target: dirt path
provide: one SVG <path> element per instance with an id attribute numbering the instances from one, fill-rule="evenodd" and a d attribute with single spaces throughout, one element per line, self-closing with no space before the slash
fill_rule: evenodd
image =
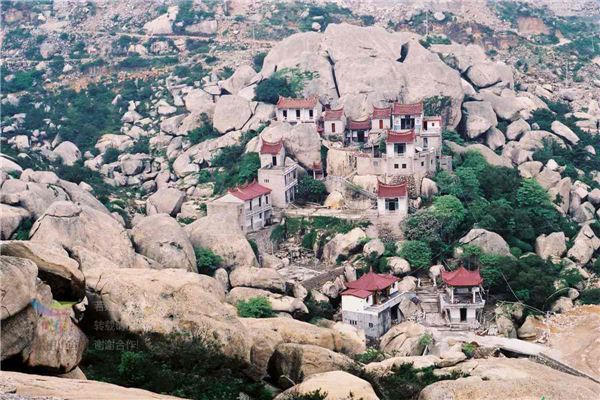
<path id="1" fill-rule="evenodd" d="M 600 306 L 594 305 L 578 307 L 568 312 L 550 317 L 549 323 L 550 332 L 547 345 L 560 353 L 560 357 L 565 363 L 594 377 L 600 379 Z"/>

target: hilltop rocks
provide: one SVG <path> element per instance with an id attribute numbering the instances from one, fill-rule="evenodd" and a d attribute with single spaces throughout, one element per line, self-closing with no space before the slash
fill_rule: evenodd
<path id="1" fill-rule="evenodd" d="M 565 125 L 559 121 L 554 121 L 551 125 L 551 130 L 557 135 L 561 137 L 569 142 L 573 145 L 576 145 L 579 141 L 578 136 L 569 128 Z"/>
<path id="2" fill-rule="evenodd" d="M 561 257 L 565 253 L 567 249 L 566 242 L 566 238 L 563 232 L 554 232 L 548 235 L 542 234 L 536 238 L 535 247 L 535 251 L 538 256 L 543 259 L 547 259 L 550 257 Z"/>
<path id="3" fill-rule="evenodd" d="M 77 146 L 73 143 L 69 141 L 66 141 L 59 144 L 53 151 L 55 155 L 60 157 L 62 163 L 66 165 L 73 165 L 76 161 L 80 160 L 82 156 L 81 152 Z"/>
<path id="4" fill-rule="evenodd" d="M 600 239 L 596 237 L 593 231 L 589 225 L 584 225 L 574 239 L 574 245 L 568 250 L 567 256 L 582 265 L 588 263 L 596 250 L 600 249 Z"/>
<path id="5" fill-rule="evenodd" d="M 184 229 L 187 232 L 194 247 L 204 247 L 209 249 L 223 258 L 224 265 L 233 267 L 237 266 L 248 267 L 257 265 L 257 261 L 254 253 L 249 243 L 244 234 L 236 223 L 228 220 L 225 215 L 217 217 L 209 216 L 200 218 L 191 224 L 187 225 Z"/>
<path id="6" fill-rule="evenodd" d="M 169 8 L 167 13 L 163 14 L 156 18 L 144 24 L 143 28 L 148 35 L 168 35 L 173 33 L 172 24 L 176 17 L 178 12 L 178 7 L 174 6 Z"/>
<path id="7" fill-rule="evenodd" d="M 487 131 L 491 128 L 496 126 L 498 122 L 494 111 L 491 104 L 486 101 L 469 101 L 462 104 L 465 111 L 465 119 L 463 123 L 465 135 L 472 139 L 476 138 Z"/>
<path id="8" fill-rule="evenodd" d="M 467 398 L 472 399 L 520 399 L 541 398 L 590 399 L 595 398 L 600 386 L 596 383 L 588 379 L 567 374 L 524 358 L 494 358 L 492 359 L 480 359 L 467 361 L 446 370 L 445 372 L 455 371 L 468 373 L 469 377 L 452 380 L 445 380 L 437 382 L 426 387 L 420 392 L 419 400 L 438 400 L 452 396 L 457 399 Z"/>
<path id="9" fill-rule="evenodd" d="M 41 243 L 55 243 L 70 251 L 77 246 L 81 246 L 106 258 L 123 268 L 129 268 L 137 266 L 139 261 L 136 256 L 127 233 L 121 225 L 114 219 L 105 214 L 84 205 L 79 206 L 71 202 L 59 201 L 52 204 L 40 218 L 36 221 L 31 230 L 31 241 Z"/>
<path id="10" fill-rule="evenodd" d="M 4 256 L 0 256 L 0 276 L 2 283 L 10 282 L 10 284 L 3 284 L 2 302 L 2 306 L 0 310 L 0 318 L 3 322 L 7 317 L 13 316 L 28 306 L 32 300 L 36 298 L 36 281 L 38 269 L 35 263 L 29 260 L 15 257 Z"/>
<path id="11" fill-rule="evenodd" d="M 512 73 L 509 66 L 501 62 L 481 62 L 473 65 L 466 72 L 466 74 L 471 83 L 480 88 L 484 88 L 489 87 L 501 82 L 506 86 L 510 87 L 513 85 L 512 78 Z"/>
<path id="12" fill-rule="evenodd" d="M 374 253 L 379 257 L 380 256 L 384 254 L 385 248 L 383 241 L 380 239 L 372 239 L 364 245 L 363 249 L 363 253 L 368 256 Z"/>
<path id="13" fill-rule="evenodd" d="M 399 275 L 406 274 L 412 270 L 408 261 L 400 257 L 392 256 L 394 257 L 388 257 L 388 265 L 391 271 L 395 275 Z"/>
<path id="14" fill-rule="evenodd" d="M 270 376 L 276 381 L 283 377 L 287 380 L 297 383 L 315 374 L 320 373 L 339 370 L 345 370 L 351 368 L 354 364 L 353 360 L 346 356 L 318 346 L 304 344 L 284 343 L 277 346 L 269 362 L 268 371 Z"/>
<path id="15" fill-rule="evenodd" d="M 478 247 L 486 253 L 502 255 L 503 256 L 509 256 L 511 255 L 509 246 L 503 238 L 495 232 L 491 232 L 484 229 L 471 229 L 464 237 L 459 240 L 460 243 L 473 245 Z"/>
<path id="16" fill-rule="evenodd" d="M 0 171 L 2 171 L 8 173 L 15 173 L 20 174 L 23 170 L 21 166 L 15 162 L 9 159 L 4 157 L 0 157 Z"/>
<path id="17" fill-rule="evenodd" d="M 235 305 L 240 301 L 246 301 L 252 298 L 263 297 L 267 299 L 271 305 L 274 312 L 299 313 L 308 313 L 308 309 L 300 299 L 275 293 L 265 290 L 247 287 L 235 287 L 227 294 L 227 300 L 230 304 Z"/>
<path id="18" fill-rule="evenodd" d="M 326 393 L 325 400 L 334 400 L 355 398 L 365 400 L 379 400 L 370 384 L 366 381 L 346 372 L 340 371 L 332 371 L 313 375 L 301 383 L 287 390 L 275 398 L 275 400 L 285 400 L 287 396 L 300 395 L 307 395 L 319 391 L 324 394 Z"/>
<path id="19" fill-rule="evenodd" d="M 165 334 L 180 331 L 211 337 L 223 346 L 224 353 L 230 356 L 238 356 L 243 360 L 249 360 L 248 331 L 237 321 L 235 308 L 223 302 L 225 298 L 221 284 L 214 279 L 204 275 L 175 269 L 152 270 L 146 269 L 121 269 L 119 273 L 115 274 L 103 268 L 95 268 L 85 272 L 91 306 L 90 310 L 105 309 L 107 317 L 129 331 L 135 333 L 147 332 Z M 100 302 L 101 308 L 94 307 Z"/>
<path id="20" fill-rule="evenodd" d="M 156 261 L 166 268 L 171 268 L 180 269 L 197 272 L 196 259 L 192 245 L 186 233 L 175 220 L 166 214 L 157 214 L 143 218 L 137 222 L 131 232 L 133 243 L 137 252 L 147 257 Z"/>
<path id="21" fill-rule="evenodd" d="M 185 199 L 185 194 L 177 189 L 173 188 L 162 188 L 150 196 L 148 198 L 146 202 L 146 212 L 148 216 L 156 214 L 167 214 L 174 217 L 178 214 Z"/>
<path id="22" fill-rule="evenodd" d="M 6 242 L 2 242 L 0 250 L 2 255 L 6 255 L 31 260 L 37 265 L 39 275 L 52 289 L 54 299 L 78 301 L 82 299 L 85 295 L 85 288 L 84 277 L 82 273 L 79 269 L 79 265 L 75 260 L 71 259 L 66 251 L 62 247 L 52 243 L 40 243 L 29 241 L 10 241 Z"/>
<path id="23" fill-rule="evenodd" d="M 184 99 L 186 109 L 192 113 L 199 114 L 205 113 L 209 116 L 212 116 L 214 111 L 215 105 L 212 100 L 212 96 L 201 89 L 191 89 L 188 93 Z"/>
<path id="24" fill-rule="evenodd" d="M 380 338 L 380 349 L 384 352 L 393 354 L 396 356 L 416 356 L 422 354 L 424 347 L 420 342 L 420 338 L 427 333 L 423 326 L 413 322 L 406 321 L 394 326 L 384 335 Z"/>
<path id="25" fill-rule="evenodd" d="M 288 154 L 293 157 L 302 165 L 311 169 L 317 164 L 321 164 L 321 156 L 320 152 L 321 146 L 321 138 L 314 124 L 297 124 L 293 126 L 286 123 L 274 122 L 261 133 L 261 138 L 268 141 L 273 142 L 283 139 L 285 149 Z"/>
<path id="26" fill-rule="evenodd" d="M 248 65 L 243 65 L 236 69 L 236 70 L 232 76 L 222 82 L 221 87 L 226 90 L 229 94 L 236 95 L 238 94 L 238 92 L 246 87 L 258 82 L 260 79 L 260 75 L 256 73 L 253 68 Z"/>
<path id="27" fill-rule="evenodd" d="M 268 290 L 281 293 L 285 293 L 285 282 L 282 276 L 274 269 L 266 268 L 244 267 L 238 267 L 231 272 L 229 278 L 232 287 L 250 287 Z"/>
<path id="28" fill-rule="evenodd" d="M 30 217 L 30 213 L 26 210 L 22 208 L 18 207 L 14 207 L 4 204 L 0 204 L 0 239 L 4 240 L 10 238 L 15 232 L 19 227 L 22 221 Z"/>
<path id="29" fill-rule="evenodd" d="M 236 95 L 226 95 L 220 97 L 215 106 L 213 121 L 214 127 L 221 133 L 226 133 L 233 130 L 240 130 L 252 116 L 253 112 L 247 99 Z"/>
<path id="30" fill-rule="evenodd" d="M 0 386 L 14 388 L 16 395 L 6 395 L 13 399 L 22 398 L 67 398 L 73 400 L 85 400 L 89 399 L 91 394 L 97 399 L 107 400 L 116 398 L 134 400 L 174 400 L 179 399 L 175 397 L 157 394 L 144 390 L 132 388 L 127 388 L 107 383 L 90 380 L 74 379 L 39 375 L 8 371 L 3 371 L 0 377 Z"/>
<path id="31" fill-rule="evenodd" d="M 330 263 L 335 263 L 339 256 L 347 256 L 358 247 L 360 243 L 367 236 L 361 228 L 356 228 L 345 234 L 336 234 L 333 239 L 326 244 L 323 250 L 323 259 Z"/>
<path id="32" fill-rule="evenodd" d="M 522 119 L 518 119 L 507 126 L 506 133 L 506 138 L 509 140 L 516 140 L 524 133 L 531 130 L 530 125 L 526 121 Z"/>

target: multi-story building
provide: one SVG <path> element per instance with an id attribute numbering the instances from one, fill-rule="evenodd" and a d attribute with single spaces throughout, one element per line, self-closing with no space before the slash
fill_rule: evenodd
<path id="1" fill-rule="evenodd" d="M 289 204 L 295 200 L 298 181 L 297 178 L 297 171 L 298 165 L 292 159 L 287 159 L 282 139 L 276 142 L 268 142 L 261 138 L 261 146 L 259 152 L 261 167 L 258 171 L 258 183 L 272 190 L 271 191 L 272 206 L 282 208 L 286 208 Z"/>
<path id="2" fill-rule="evenodd" d="M 305 98 L 302 99 L 288 98 L 280 96 L 276 106 L 276 116 L 278 121 L 287 122 L 294 125 L 298 123 L 317 123 L 321 117 L 322 107 L 317 97 Z"/>
<path id="3" fill-rule="evenodd" d="M 442 270 L 441 277 L 446 285 L 445 292 L 439 295 L 440 309 L 451 325 L 459 325 L 473 327 L 477 327 L 481 318 L 485 302 L 482 296 L 482 286 L 483 280 L 478 269 L 474 271 L 467 270 L 463 266 L 453 271 Z"/>
<path id="4" fill-rule="evenodd" d="M 240 228 L 245 232 L 251 232 L 262 228 L 266 225 L 270 223 L 272 214 L 271 189 L 256 182 L 252 182 L 229 190 L 227 194 L 207 204 L 207 215 L 219 215 L 225 218 L 233 218 L 238 221 Z"/>
<path id="5" fill-rule="evenodd" d="M 369 272 L 358 279 L 346 284 L 347 289 L 341 293 L 342 303 L 342 314 L 343 322 L 364 330 L 365 334 L 368 338 L 377 339 L 388 331 L 394 321 L 399 321 L 403 319 L 402 315 L 398 308 L 399 303 L 406 293 L 400 293 L 398 289 L 398 278 L 392 275 Z"/>

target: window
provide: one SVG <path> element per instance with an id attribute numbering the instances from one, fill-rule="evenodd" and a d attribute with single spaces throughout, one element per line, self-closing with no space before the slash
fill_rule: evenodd
<path id="1" fill-rule="evenodd" d="M 400 119 L 400 125 L 401 129 L 413 129 L 415 125 L 415 119 L 409 116 L 405 116 Z"/>
<path id="2" fill-rule="evenodd" d="M 259 219 L 262 219 L 263 217 L 263 213 L 259 213 Z"/>
<path id="3" fill-rule="evenodd" d="M 368 323 L 369 328 L 373 328 L 374 324 L 373 326 L 373 323 Z"/>
<path id="4" fill-rule="evenodd" d="M 335 123 L 331 123 L 331 132 L 334 133 L 336 132 L 336 127 Z"/>
<path id="5" fill-rule="evenodd" d="M 381 118 L 379 121 L 379 129 L 383 129 L 383 121 Z"/>
<path id="6" fill-rule="evenodd" d="M 428 128 L 428 121 L 424 121 L 423 124 L 424 130 L 427 130 Z"/>
<path id="7" fill-rule="evenodd" d="M 269 179 L 265 179 L 264 178 L 263 183 L 269 183 Z"/>
<path id="8" fill-rule="evenodd" d="M 258 202 L 259 208 L 262 204 L 262 197 L 259 197 Z"/>
<path id="9" fill-rule="evenodd" d="M 273 166 L 277 166 L 277 158 L 276 156 L 272 156 L 272 164 Z"/>
<path id="10" fill-rule="evenodd" d="M 301 112 L 298 108 L 296 111 L 296 118 L 300 119 L 298 118 L 300 118 L 300 114 Z"/>
<path id="11" fill-rule="evenodd" d="M 399 168 L 399 164 L 394 164 L 394 169 L 398 169 Z"/>
<path id="12" fill-rule="evenodd" d="M 424 166 L 424 161 L 421 161 L 421 166 Z"/>
<path id="13" fill-rule="evenodd" d="M 265 196 L 265 203 L 268 204 L 269 204 L 269 196 L 267 196 L 269 195 Z"/>
<path id="14" fill-rule="evenodd" d="M 313 119 L 314 112 L 311 108 L 309 111 L 309 118 L 312 119 Z"/>
<path id="15" fill-rule="evenodd" d="M 407 164 L 403 163 L 405 164 L 402 164 L 402 169 L 406 169 L 407 168 Z"/>
<path id="16" fill-rule="evenodd" d="M 385 209 L 389 211 L 394 211 L 398 209 L 398 199 L 396 198 L 388 198 L 390 199 L 385 199 Z"/>
<path id="17" fill-rule="evenodd" d="M 428 148 L 428 138 L 423 138 L 423 148 L 426 149 Z"/>
<path id="18" fill-rule="evenodd" d="M 282 113 L 284 118 L 287 118 L 287 110 L 283 110 Z"/>
<path id="19" fill-rule="evenodd" d="M 249 209 L 252 210 L 253 208 L 253 200 L 250 200 L 249 205 L 250 206 Z"/>
<path id="20" fill-rule="evenodd" d="M 404 143 L 394 143 L 394 153 L 398 155 L 404 155 L 406 152 L 406 144 Z"/>

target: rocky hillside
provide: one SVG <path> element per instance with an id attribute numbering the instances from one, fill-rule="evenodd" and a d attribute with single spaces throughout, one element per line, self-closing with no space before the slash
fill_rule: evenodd
<path id="1" fill-rule="evenodd" d="M 591 1 L 497 2 L 401 2 L 137 1 L 107 2 L 54 1 L 3 2 L 1 40 L 0 270 L 2 290 L 1 393 L 8 398 L 40 398 L 347 399 L 531 398 L 594 399 L 600 391 L 596 336 L 600 292 L 600 7 Z M 358 175 L 339 139 L 323 137 L 313 124 L 290 125 L 274 119 L 278 97 L 317 97 L 320 103 L 360 121 L 382 104 L 423 102 L 426 114 L 443 116 L 443 154 L 453 158 L 453 169 L 410 183 L 410 215 L 392 229 L 362 216 L 373 204 L 359 195 L 377 188 L 377 175 Z M 397 275 L 401 291 L 421 293 L 422 284 L 435 285 L 441 270 L 462 265 L 480 270 L 486 284 L 485 322 L 476 335 L 452 332 L 426 317 L 426 305 L 407 300 L 398 306 L 407 320 L 394 326 L 378 341 L 367 341 L 362 330 L 341 322 L 340 295 L 348 283 L 369 270 Z M 281 139 L 288 157 L 300 165 L 299 198 L 288 215 L 275 215 L 273 226 L 249 236 L 223 215 L 207 215 L 207 204 L 234 187 L 257 179 L 259 143 Z M 346 191 L 310 177 L 318 169 L 347 180 Z"/>

